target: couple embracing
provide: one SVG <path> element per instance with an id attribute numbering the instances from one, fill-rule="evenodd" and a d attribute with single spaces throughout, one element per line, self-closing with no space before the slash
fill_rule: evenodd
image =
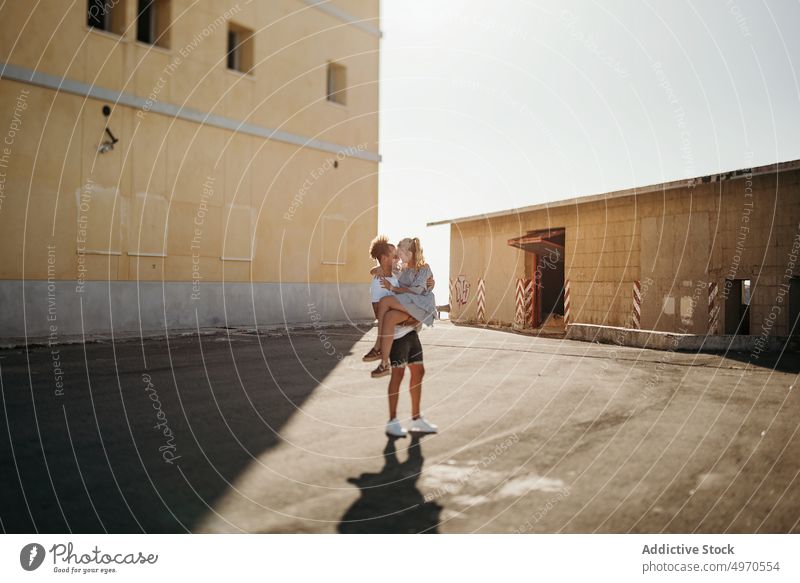
<path id="1" fill-rule="evenodd" d="M 371 294 L 373 309 L 378 320 L 378 333 L 375 344 L 363 358 L 364 361 L 381 361 L 371 374 L 373 378 L 391 375 L 389 386 L 389 419 L 385 432 L 392 437 L 404 437 L 408 431 L 422 433 L 435 433 L 438 428 L 423 417 L 420 411 L 422 380 L 425 372 L 422 349 L 418 334 L 423 324 L 432 326 L 435 314 L 435 298 L 432 291 L 435 284 L 431 270 L 425 261 L 422 248 L 418 238 L 407 238 L 400 241 L 395 248 L 384 236 L 379 236 L 371 242 L 370 255 L 379 263 L 372 271 Z M 410 389 L 412 405 L 412 419 L 408 429 L 403 427 L 397 417 L 397 408 L 400 386 L 407 367 L 410 373 Z"/>

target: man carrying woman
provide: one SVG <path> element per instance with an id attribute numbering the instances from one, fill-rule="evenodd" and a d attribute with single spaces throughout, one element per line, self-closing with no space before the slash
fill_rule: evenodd
<path id="1" fill-rule="evenodd" d="M 378 320 L 378 338 L 374 347 L 363 357 L 364 361 L 381 360 L 380 366 L 371 373 L 374 378 L 391 374 L 389 386 L 389 408 L 390 418 L 386 428 L 387 435 L 403 438 L 408 432 L 435 433 L 438 428 L 423 417 L 420 411 L 422 380 L 425 372 L 422 351 L 418 333 L 422 323 L 432 326 L 435 303 L 432 290 L 435 283 L 430 269 L 424 261 L 418 239 L 403 239 L 398 245 L 397 250 L 383 237 L 377 237 L 371 244 L 370 255 L 380 263 L 373 271 L 372 294 L 373 309 Z M 410 372 L 410 390 L 412 402 L 412 422 L 406 431 L 397 418 L 399 389 L 407 367 Z M 397 254 L 402 261 L 404 270 L 395 278 L 393 267 Z"/>

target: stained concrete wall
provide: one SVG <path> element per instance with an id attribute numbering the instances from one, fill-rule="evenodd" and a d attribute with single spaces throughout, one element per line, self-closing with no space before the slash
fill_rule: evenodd
<path id="1" fill-rule="evenodd" d="M 641 280 L 643 284 L 642 329 L 701 334 L 707 333 L 708 321 L 707 299 L 708 295 L 708 282 L 707 271 L 710 259 L 709 212 L 699 210 L 689 213 L 682 213 L 678 214 L 664 214 L 660 216 L 643 216 L 641 232 Z"/>
<path id="2" fill-rule="evenodd" d="M 367 284 L 342 284 L 204 283 L 197 286 L 187 282 L 125 282 L 121 281 L 89 282 L 81 286 L 74 281 L 7 281 L 0 281 L 0 320 L 4 324 L 2 338 L 42 340 L 45 336 L 59 342 L 67 337 L 99 334 L 106 335 L 141 331 L 146 333 L 173 330 L 193 330 L 199 327 L 231 327 L 260 328 L 283 324 L 296 325 L 313 325 L 320 322 L 371 320 L 373 316 Z"/>
<path id="3" fill-rule="evenodd" d="M 475 320 L 474 292 L 479 277 L 486 280 L 486 311 L 489 321 L 509 325 L 514 322 L 516 277 L 530 278 L 523 252 L 507 245 L 507 241 L 532 230 L 566 227 L 565 276 L 571 283 L 571 322 L 622 327 L 632 327 L 634 281 L 640 281 L 642 289 L 641 328 L 679 333 L 706 334 L 709 330 L 708 302 L 710 281 L 718 284 L 718 334 L 725 330 L 723 302 L 726 279 L 752 279 L 751 335 L 787 336 L 789 316 L 786 289 L 787 277 L 800 275 L 800 170 L 792 167 L 784 171 L 723 175 L 656 188 L 645 188 L 641 194 L 613 193 L 561 206 L 455 222 L 451 226 L 451 277 L 462 276 L 471 286 L 470 302 L 453 310 L 454 319 Z"/>
<path id="4" fill-rule="evenodd" d="M 797 253 L 800 249 L 800 170 L 778 174 L 753 177 L 751 188 L 746 180 L 732 181 L 722 184 L 723 213 L 711 220 L 715 227 L 716 236 L 712 243 L 712 261 L 709 272 L 711 278 L 718 282 L 722 295 L 724 279 L 751 279 L 753 286 L 750 308 L 751 334 L 763 334 L 765 327 L 770 335 L 788 335 L 788 301 L 784 285 L 789 275 L 800 276 Z M 724 325 L 724 313 L 720 321 Z"/>

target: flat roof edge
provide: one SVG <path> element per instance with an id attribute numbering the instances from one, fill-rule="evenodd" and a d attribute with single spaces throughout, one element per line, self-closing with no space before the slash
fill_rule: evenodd
<path id="1" fill-rule="evenodd" d="M 800 169 L 800 159 L 776 163 L 756 167 L 747 168 L 687 179 L 678 180 L 598 194 L 580 196 L 522 207 L 451 219 L 445 219 L 426 223 L 427 227 L 482 220 L 566 206 L 595 202 L 660 191 L 674 190 L 678 188 L 693 187 L 699 184 L 711 183 L 737 179 L 772 173 L 778 173 Z"/>

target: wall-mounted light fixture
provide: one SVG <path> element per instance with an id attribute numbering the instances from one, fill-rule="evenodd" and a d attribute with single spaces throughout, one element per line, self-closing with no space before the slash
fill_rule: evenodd
<path id="1" fill-rule="evenodd" d="M 113 150 L 114 146 L 119 140 L 113 135 L 107 124 L 104 132 L 111 138 L 102 142 L 98 148 L 98 152 L 102 154 Z M 108 118 L 111 112 L 111 108 L 107 105 L 103 105 L 102 112 L 105 117 Z"/>

